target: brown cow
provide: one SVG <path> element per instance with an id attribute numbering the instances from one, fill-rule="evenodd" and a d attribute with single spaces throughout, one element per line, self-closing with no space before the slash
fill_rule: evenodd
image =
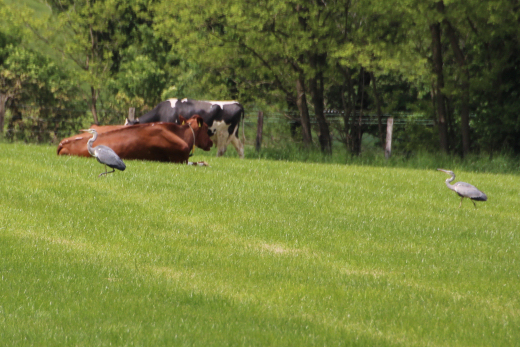
<path id="1" fill-rule="evenodd" d="M 198 115 L 194 118 L 190 118 L 183 126 L 173 123 L 155 123 L 139 124 L 128 126 L 92 126 L 98 133 L 98 138 L 92 146 L 103 145 L 110 147 L 121 159 L 134 159 L 181 163 L 187 163 L 193 144 L 208 152 L 213 144 L 208 134 L 208 127 Z M 91 138 L 91 134 L 80 134 L 65 139 L 60 142 L 57 151 L 57 155 L 73 155 L 89 157 L 87 146 L 87 141 Z"/>

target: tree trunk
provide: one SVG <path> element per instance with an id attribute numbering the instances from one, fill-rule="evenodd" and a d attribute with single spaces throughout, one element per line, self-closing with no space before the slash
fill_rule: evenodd
<path id="1" fill-rule="evenodd" d="M 454 116 L 451 99 L 447 96 L 444 97 L 445 105 L 445 111 L 447 127 L 448 141 L 448 148 L 453 148 L 457 145 L 456 141 L 457 137 L 456 135 L 454 123 Z"/>
<path id="2" fill-rule="evenodd" d="M 324 113 L 323 83 L 323 78 L 320 72 L 315 77 L 311 78 L 310 83 L 310 87 L 315 114 L 318 123 L 319 129 L 319 139 L 321 151 L 326 154 L 331 154 L 331 144 L 330 131 Z"/>
<path id="3" fill-rule="evenodd" d="M 365 69 L 362 66 L 360 69 L 357 85 L 357 96 L 354 91 L 354 87 L 352 79 L 350 77 L 350 86 L 349 86 L 352 97 L 351 104 L 352 102 L 352 111 L 353 115 L 351 123 L 350 133 L 351 145 L 351 149 L 352 155 L 359 155 L 361 152 L 361 145 L 363 133 L 364 131 L 362 123 L 362 118 L 364 113 L 365 95 L 365 89 L 366 83 L 365 79 L 366 73 Z M 358 115 L 356 120 L 356 109 L 359 108 L 357 115 Z M 368 78 L 370 82 L 370 77 L 368 77 Z"/>
<path id="4" fill-rule="evenodd" d="M 344 143 L 348 151 L 352 151 L 350 146 L 351 142 L 350 135 L 350 122 L 352 111 L 350 104 L 350 88 L 348 89 L 347 96 L 347 101 L 345 98 L 345 90 L 343 85 L 342 88 L 342 93 L 343 115 L 343 132 L 345 137 L 344 139 Z M 349 83 L 350 85 L 350 81 L 346 81 Z"/>
<path id="5" fill-rule="evenodd" d="M 300 72 L 297 79 L 296 83 L 297 97 L 297 101 L 296 101 L 300 116 L 302 129 L 302 134 L 303 142 L 306 147 L 310 147 L 312 143 L 312 135 L 311 131 L 310 118 L 307 104 L 303 72 Z"/>
<path id="6" fill-rule="evenodd" d="M 361 153 L 361 146 L 363 133 L 362 122 L 362 118 L 364 113 L 364 109 L 365 97 L 364 99 L 365 91 L 365 69 L 361 66 L 358 84 L 358 98 L 360 97 L 359 115 L 356 123 L 355 121 L 352 123 L 353 127 L 352 131 L 353 145 L 353 154 L 358 155 Z"/>
<path id="7" fill-rule="evenodd" d="M 435 82 L 435 93 L 437 117 L 439 132 L 440 148 L 442 152 L 447 153 L 448 151 L 447 130 L 447 126 L 445 112 L 443 88 L 444 88 L 443 67 L 443 62 L 441 42 L 441 28 L 440 23 L 430 24 L 430 29 L 432 36 L 432 52 L 433 68 L 436 79 Z"/>
<path id="8" fill-rule="evenodd" d="M 8 98 L 6 94 L 0 93 L 0 134 L 3 134 L 4 124 L 5 115 L 6 111 L 6 105 Z"/>
<path id="9" fill-rule="evenodd" d="M 468 155 L 470 151 L 471 145 L 470 137 L 469 116 L 470 111 L 469 108 L 470 91 L 469 90 L 469 72 L 465 66 L 464 68 L 464 80 L 461 86 L 462 90 L 461 107 L 461 127 L 463 147 L 463 152 L 464 156 Z"/>
<path id="10" fill-rule="evenodd" d="M 260 152 L 261 148 L 262 139 L 263 131 L 263 119 L 264 119 L 262 110 L 261 112 L 260 110 L 258 114 L 257 129 L 257 135 L 255 143 L 255 147 L 257 152 Z"/>
<path id="11" fill-rule="evenodd" d="M 470 109 L 469 105 L 470 93 L 470 77 L 468 67 L 467 67 L 465 55 L 460 47 L 458 38 L 454 29 L 449 21 L 444 17 L 443 24 L 445 25 L 447 34 L 457 62 L 462 72 L 462 79 L 461 88 L 462 92 L 461 103 L 461 126 L 463 149 L 463 155 L 465 156 L 469 154 L 470 150 L 470 139 L 469 116 Z M 438 4 L 439 11 L 444 13 L 444 4 L 441 0 Z"/>
<path id="12" fill-rule="evenodd" d="M 355 132 L 355 124 L 354 126 L 355 121 L 354 117 L 355 111 L 355 95 L 353 82 L 351 73 L 348 67 L 344 69 L 340 67 L 340 70 L 343 74 L 345 78 L 347 90 L 346 97 L 345 99 L 344 86 L 342 89 L 342 100 L 344 112 L 343 116 L 344 124 L 345 143 L 347 150 L 353 154 L 354 150 L 354 139 L 353 139 Z"/>
<path id="13" fill-rule="evenodd" d="M 315 72 L 314 76 L 310 79 L 309 85 L 314 107 L 315 114 L 319 127 L 319 139 L 321 151 L 326 154 L 331 154 L 332 152 L 330 130 L 324 114 L 324 90 L 323 73 L 321 70 L 325 62 L 326 54 L 313 54 L 310 59 L 311 65 Z"/>
<path id="14" fill-rule="evenodd" d="M 380 96 L 378 92 L 376 80 L 375 76 L 372 71 L 371 73 L 370 71 L 371 80 L 376 103 L 377 111 L 378 129 L 379 133 L 379 137 L 382 148 L 385 149 L 385 143 L 383 140 L 383 135 L 382 116 L 381 101 Z"/>
<path id="15" fill-rule="evenodd" d="M 97 111 L 97 93 L 95 89 L 91 85 L 91 111 L 93 116 L 94 124 L 99 125 Z"/>
<path id="16" fill-rule="evenodd" d="M 92 24 L 89 25 L 89 30 L 91 42 L 91 49 L 90 56 L 91 57 L 87 56 L 86 65 L 85 67 L 88 72 L 91 68 L 90 66 L 91 62 L 95 62 L 98 56 L 97 51 L 97 37 L 94 32 Z M 91 91 L 91 110 L 94 122 L 94 124 L 99 125 L 97 110 L 97 106 L 98 92 L 92 84 L 90 87 Z M 90 1 L 87 0 L 87 7 L 90 9 L 91 6 Z M 92 18 L 92 14 L 89 10 L 89 17 Z"/>

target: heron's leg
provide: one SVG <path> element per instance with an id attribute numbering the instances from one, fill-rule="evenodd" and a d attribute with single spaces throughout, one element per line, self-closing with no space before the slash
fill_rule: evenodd
<path id="1" fill-rule="evenodd" d="M 107 170 L 107 166 L 105 164 L 105 172 L 102 172 L 101 175 L 100 173 L 98 177 L 101 177 L 103 175 L 107 175 L 107 174 L 115 172 L 115 171 L 114 167 L 113 170 L 108 172 Z"/>
<path id="2" fill-rule="evenodd" d="M 461 207 L 463 199 L 463 197 L 461 197 L 461 202 L 460 200 L 459 209 Z"/>
<path id="3" fill-rule="evenodd" d="M 115 169 L 114 169 L 111 171 L 107 171 L 106 167 L 105 165 L 105 170 L 106 168 L 105 172 L 103 172 L 97 177 L 101 177 L 103 175 L 109 175 L 107 174 L 111 173 L 115 172 Z"/>
<path id="4" fill-rule="evenodd" d="M 477 208 L 476 204 L 474 200 L 470 200 L 473 202 L 475 208 Z"/>
<path id="5" fill-rule="evenodd" d="M 107 168 L 105 164 L 105 172 L 100 173 L 98 176 L 99 177 L 104 176 L 102 175 L 107 175 Z"/>

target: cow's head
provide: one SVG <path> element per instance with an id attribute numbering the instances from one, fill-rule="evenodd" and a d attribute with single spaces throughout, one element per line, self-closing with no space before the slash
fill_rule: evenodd
<path id="1" fill-rule="evenodd" d="M 208 152 L 213 144 L 213 143 L 208 134 L 208 126 L 199 115 L 195 115 L 185 122 L 189 123 L 195 134 L 196 138 L 195 145 L 200 148 Z M 181 123 L 182 125 L 182 121 L 180 119 Z"/>

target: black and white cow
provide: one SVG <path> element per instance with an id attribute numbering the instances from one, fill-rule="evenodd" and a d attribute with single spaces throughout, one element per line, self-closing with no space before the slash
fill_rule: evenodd
<path id="1" fill-rule="evenodd" d="M 208 132 L 218 149 L 217 156 L 222 156 L 230 143 L 234 146 L 238 153 L 240 158 L 244 158 L 244 148 L 238 137 L 239 123 L 244 117 L 244 108 L 236 101 L 202 101 L 187 99 L 170 99 L 160 103 L 152 110 L 133 121 L 126 120 L 125 125 L 129 124 L 159 122 L 170 122 L 179 123 L 179 115 L 187 119 L 195 115 L 200 115 L 208 126 Z M 242 133 L 244 141 L 244 128 Z"/>

